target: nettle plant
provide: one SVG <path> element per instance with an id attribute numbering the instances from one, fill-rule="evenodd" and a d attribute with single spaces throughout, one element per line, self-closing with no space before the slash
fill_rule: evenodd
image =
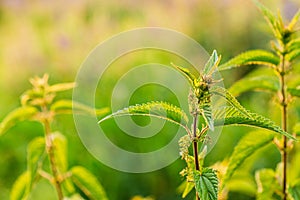
<path id="1" fill-rule="evenodd" d="M 69 199 L 82 199 L 107 200 L 106 195 L 101 185 L 92 173 L 82 166 L 75 166 L 71 168 L 68 167 L 67 152 L 67 138 L 60 132 L 52 130 L 51 123 L 55 120 L 56 116 L 63 114 L 71 114 L 75 112 L 82 114 L 91 114 L 96 112 L 99 115 L 107 113 L 108 110 L 104 108 L 96 110 L 82 104 L 67 99 L 55 100 L 56 93 L 72 89 L 76 85 L 73 83 L 62 83 L 51 85 L 48 84 L 48 75 L 44 75 L 42 78 L 36 77 L 29 80 L 32 85 L 32 89 L 26 91 L 21 97 L 21 105 L 6 116 L 0 125 L 0 135 L 2 135 L 18 122 L 26 120 L 40 122 L 44 128 L 44 136 L 34 138 L 28 145 L 27 152 L 27 169 L 15 182 L 12 189 L 10 197 L 11 200 L 23 200 L 31 198 L 31 193 L 34 189 L 36 184 L 42 179 L 46 179 L 56 189 L 58 200 Z"/>
<path id="2" fill-rule="evenodd" d="M 278 133 L 292 139 L 293 137 L 268 119 L 260 115 L 248 111 L 225 89 L 215 84 L 219 80 L 213 80 L 212 74 L 217 70 L 220 58 L 214 50 L 203 69 L 200 76 L 192 74 L 188 69 L 173 65 L 174 68 L 184 75 L 191 87 L 188 98 L 189 106 L 189 113 L 193 119 L 191 124 L 189 124 L 187 114 L 180 108 L 167 102 L 163 102 L 153 101 L 141 104 L 133 105 L 115 112 L 105 117 L 98 122 L 100 123 L 110 118 L 129 115 L 130 116 L 136 115 L 141 116 L 156 117 L 170 122 L 180 126 L 188 133 L 179 140 L 180 152 L 181 157 L 186 161 L 187 167 L 179 173 L 186 178 L 182 186 L 182 197 L 186 197 L 195 187 L 196 200 L 214 200 L 218 199 L 219 182 L 217 174 L 213 168 L 204 166 L 204 161 L 206 152 L 205 147 L 199 152 L 200 147 L 204 146 L 209 128 L 213 132 L 214 127 L 226 125 L 247 125 L 267 129 Z M 218 96 L 227 102 L 226 106 L 222 105 L 218 107 L 213 107 L 212 100 L 213 96 Z M 193 150 L 191 154 L 189 150 L 190 146 Z"/>
<path id="3" fill-rule="evenodd" d="M 296 113 L 299 108 L 297 101 L 300 96 L 300 74 L 298 72 L 296 59 L 300 57 L 300 38 L 297 33 L 300 29 L 295 27 L 300 17 L 300 8 L 298 11 L 287 25 L 285 25 L 279 12 L 277 16 L 259 2 L 255 2 L 257 6 L 263 14 L 271 29 L 275 39 L 271 43 L 272 51 L 262 50 L 253 50 L 247 51 L 233 58 L 227 62 L 219 66 L 219 70 L 225 70 L 237 67 L 253 65 L 253 64 L 265 67 L 256 69 L 248 75 L 234 84 L 229 90 L 236 96 L 244 92 L 256 90 L 264 91 L 273 94 L 277 104 L 281 111 L 280 115 L 282 130 L 292 132 L 295 137 L 300 134 L 300 127 L 299 118 Z M 232 154 L 227 171 L 224 178 L 224 183 L 228 182 L 236 170 L 244 161 L 248 157 L 255 152 L 268 144 L 273 143 L 277 147 L 281 154 L 281 161 L 278 165 L 276 170 L 270 169 L 261 169 L 257 171 L 255 176 L 258 187 L 257 195 L 257 199 L 292 199 L 296 200 L 300 199 L 300 178 L 299 169 L 296 165 L 300 166 L 298 158 L 300 154 L 295 147 L 294 140 L 290 140 L 285 136 L 279 138 L 274 135 L 263 132 L 251 132 L 242 138 Z M 290 151 L 294 157 L 287 158 Z"/>

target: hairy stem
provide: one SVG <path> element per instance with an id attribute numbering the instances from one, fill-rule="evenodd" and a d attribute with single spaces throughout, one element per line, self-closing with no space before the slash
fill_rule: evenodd
<path id="1" fill-rule="evenodd" d="M 282 55 L 281 60 L 281 64 L 280 68 L 281 74 L 280 72 L 281 91 L 281 125 L 283 130 L 286 131 L 287 131 L 287 105 L 286 92 L 285 73 L 285 57 L 286 56 Z M 287 186 L 287 143 L 287 137 L 285 136 L 283 136 L 283 142 L 281 152 L 281 159 L 283 163 L 282 182 L 282 186 L 283 200 L 286 200 L 287 198 L 287 194 L 286 190 Z"/>
<path id="2" fill-rule="evenodd" d="M 49 157 L 51 171 L 54 179 L 54 183 L 55 187 L 58 197 L 59 200 L 63 200 L 63 194 L 60 180 L 58 171 L 56 167 L 54 152 L 52 139 L 51 136 L 51 132 L 50 123 L 48 119 L 47 118 L 43 121 L 45 132 L 46 146 L 46 150 Z"/>
<path id="3" fill-rule="evenodd" d="M 194 156 L 195 168 L 196 170 L 200 170 L 200 167 L 198 157 L 198 141 L 196 140 L 197 134 L 197 130 L 198 118 L 198 114 L 195 114 L 193 117 L 193 135 L 194 139 L 193 144 L 193 150 Z M 196 200 L 200 200 L 198 193 L 196 191 Z"/>

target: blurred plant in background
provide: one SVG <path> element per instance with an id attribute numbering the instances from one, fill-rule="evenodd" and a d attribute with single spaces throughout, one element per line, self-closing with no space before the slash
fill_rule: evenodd
<path id="1" fill-rule="evenodd" d="M 27 170 L 20 175 L 13 186 L 10 197 L 11 200 L 36 199 L 40 198 L 35 196 L 34 191 L 39 189 L 39 182 L 44 179 L 48 180 L 50 184 L 54 186 L 58 200 L 69 199 L 82 199 L 80 192 L 90 199 L 100 199 L 107 200 L 106 194 L 94 175 L 85 168 L 81 166 L 76 166 L 69 169 L 67 155 L 67 142 L 66 138 L 62 133 L 52 130 L 51 125 L 57 115 L 66 114 L 71 114 L 75 112 L 83 114 L 89 114 L 95 112 L 99 115 L 104 114 L 108 111 L 106 108 L 97 110 L 92 109 L 82 104 L 70 100 L 64 99 L 55 101 L 56 93 L 71 89 L 76 85 L 73 83 L 63 83 L 52 85 L 48 85 L 48 76 L 46 73 L 42 78 L 36 77 L 29 80 L 32 85 L 32 89 L 26 91 L 21 97 L 21 107 L 17 108 L 8 114 L 0 124 L 0 135 L 2 135 L 19 122 L 27 120 L 38 121 L 43 125 L 44 133 L 44 137 L 36 137 L 28 144 L 27 153 Z M 57 197 L 51 196 L 52 199 Z"/>

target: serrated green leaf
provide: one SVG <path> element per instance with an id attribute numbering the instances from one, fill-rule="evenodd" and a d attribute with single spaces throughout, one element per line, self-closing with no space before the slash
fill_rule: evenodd
<path id="1" fill-rule="evenodd" d="M 218 57 L 217 52 L 215 49 L 209 59 L 205 65 L 204 69 L 203 70 L 203 75 L 211 74 L 214 68 L 214 66 L 215 68 L 220 60 Z"/>
<path id="2" fill-rule="evenodd" d="M 92 200 L 108 200 L 108 199 L 102 186 L 94 175 L 86 169 L 80 166 L 76 166 L 71 169 L 72 175 L 72 179 L 75 184 L 80 188 L 82 192 Z"/>
<path id="3" fill-rule="evenodd" d="M 36 176 L 37 176 L 37 173 L 38 167 L 40 163 L 43 158 L 43 154 L 45 153 L 45 139 L 42 137 L 37 137 L 29 143 L 27 150 L 27 170 L 30 172 L 29 187 L 31 189 Z"/>
<path id="4" fill-rule="evenodd" d="M 282 35 L 283 30 L 281 30 L 285 27 L 282 27 L 280 22 L 279 21 L 271 11 L 266 7 L 258 1 L 256 0 L 253 1 L 260 10 L 264 16 L 267 22 L 268 22 L 275 37 L 280 39 Z"/>
<path id="5" fill-rule="evenodd" d="M 187 131 L 189 131 L 188 127 L 187 126 L 188 122 L 188 118 L 185 112 L 178 107 L 166 102 L 160 102 L 154 101 L 156 102 L 151 102 L 140 104 L 134 105 L 115 112 L 105 117 L 98 122 L 99 124 L 106 120 L 115 117 L 133 115 L 146 116 L 160 118 L 181 126 Z"/>
<path id="6" fill-rule="evenodd" d="M 240 80 L 236 82 L 229 88 L 229 92 L 234 96 L 237 96 L 245 92 L 255 90 L 259 90 L 265 91 L 276 92 L 279 90 L 280 86 L 280 84 L 278 79 L 276 76 L 260 75 L 262 76 L 251 77 L 247 77 Z"/>
<path id="7" fill-rule="evenodd" d="M 203 168 L 202 172 L 196 170 L 194 173 L 195 188 L 201 200 L 217 200 L 218 198 L 218 179 L 216 174 L 214 170 L 209 168 Z"/>
<path id="8" fill-rule="evenodd" d="M 60 100 L 55 102 L 51 105 L 51 106 L 50 110 L 54 111 L 57 114 L 71 114 L 74 112 L 76 112 L 78 114 L 86 114 L 91 115 L 96 114 L 97 116 L 101 116 L 106 114 L 110 111 L 109 110 L 108 108 L 96 109 L 93 108 L 78 102 L 70 100 Z"/>
<path id="9" fill-rule="evenodd" d="M 210 93 L 216 95 L 217 95 L 225 99 L 229 105 L 235 109 L 237 111 L 242 114 L 246 116 L 251 117 L 247 110 L 241 105 L 238 101 L 229 91 L 222 87 L 217 86 L 213 86 L 210 90 Z M 218 115 L 221 116 L 223 115 Z M 224 114 L 223 117 L 225 116 Z"/>
<path id="10" fill-rule="evenodd" d="M 69 82 L 71 83 L 61 83 L 52 85 L 46 88 L 48 90 L 45 92 L 54 93 L 64 91 L 72 89 L 77 85 L 73 82 Z"/>
<path id="11" fill-rule="evenodd" d="M 275 172 L 271 169 L 263 169 L 256 172 L 255 176 L 258 187 L 257 198 L 255 199 L 260 200 L 267 200 L 265 199 L 271 200 L 275 200 L 275 198 L 273 198 L 273 196 L 276 190 L 280 191 L 281 189 L 281 188 L 277 180 Z"/>
<path id="12" fill-rule="evenodd" d="M 288 190 L 289 194 L 293 197 L 293 200 L 300 200 L 300 179 L 298 182 L 291 187 L 290 186 Z"/>
<path id="13" fill-rule="evenodd" d="M 241 111 L 233 107 L 223 107 L 221 108 L 215 109 L 213 114 L 214 118 L 214 125 L 216 126 L 237 125 L 254 126 L 252 127 L 267 129 L 283 135 L 291 139 L 295 139 L 292 135 L 288 133 L 283 130 L 273 122 L 267 118 L 258 114 L 247 111 L 247 116 L 243 113 L 239 112 Z"/>
<path id="14" fill-rule="evenodd" d="M 226 173 L 223 179 L 223 187 L 230 179 L 238 167 L 251 155 L 256 151 L 266 145 L 272 142 L 274 137 L 274 134 L 268 133 L 264 131 L 254 131 L 249 133 L 242 138 L 234 149 L 234 152 L 232 153 Z"/>
<path id="15" fill-rule="evenodd" d="M 18 178 L 15 182 L 12 188 L 10 195 L 10 200 L 26 200 L 28 197 L 29 193 L 28 186 L 30 178 L 30 172 L 28 171 L 26 171 L 18 177 Z"/>
<path id="16" fill-rule="evenodd" d="M 209 128 L 210 129 L 213 131 L 214 129 L 214 122 L 212 114 L 212 110 L 210 105 L 207 104 L 202 106 L 201 107 L 200 111 L 202 116 L 203 117 L 206 124 Z"/>
<path id="17" fill-rule="evenodd" d="M 68 167 L 67 156 L 67 142 L 65 136 L 58 132 L 55 132 L 48 136 L 49 137 L 51 138 L 53 146 L 53 151 L 56 167 L 59 173 L 62 174 L 66 172 L 67 172 Z"/>
<path id="18" fill-rule="evenodd" d="M 185 68 L 175 65 L 172 63 L 171 64 L 174 68 L 185 76 L 190 83 L 191 87 L 195 86 L 194 85 L 194 80 L 197 78 L 186 68 Z"/>
<path id="19" fill-rule="evenodd" d="M 21 121 L 28 120 L 32 119 L 38 111 L 37 108 L 29 106 L 23 106 L 25 107 L 21 107 L 17 108 L 8 114 L 3 120 L 0 124 L 0 136 L 4 133 L 9 129 L 15 125 L 16 123 Z"/>
<path id="20" fill-rule="evenodd" d="M 287 91 L 288 91 L 290 95 L 297 97 L 300 97 L 300 86 L 295 87 L 297 88 L 288 88 Z"/>
<path id="21" fill-rule="evenodd" d="M 238 55 L 227 62 L 219 66 L 219 71 L 231 69 L 231 68 L 243 66 L 255 64 L 260 65 L 266 66 L 274 68 L 279 64 L 280 60 L 277 56 L 272 53 L 269 52 L 264 50 L 250 50 Z"/>

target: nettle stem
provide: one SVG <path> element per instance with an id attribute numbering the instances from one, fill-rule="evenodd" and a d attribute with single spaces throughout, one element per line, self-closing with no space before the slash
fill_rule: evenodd
<path id="1" fill-rule="evenodd" d="M 285 73 L 286 73 L 285 68 L 286 68 L 285 57 L 284 52 L 283 55 L 281 57 L 280 76 L 281 88 L 281 103 L 281 125 L 283 130 L 286 131 L 287 131 L 287 101 L 286 92 Z M 288 157 L 287 148 L 287 137 L 285 136 L 283 136 L 283 142 L 281 152 L 281 159 L 283 164 L 282 181 L 282 186 L 283 200 L 287 200 L 287 194 L 286 190 L 287 186 L 287 155 Z"/>
<path id="2" fill-rule="evenodd" d="M 53 176 L 53 180 L 58 197 L 59 200 L 63 200 L 63 195 L 60 178 L 59 177 L 59 173 L 56 166 L 54 151 L 52 138 L 51 137 L 51 129 L 49 120 L 46 116 L 45 119 L 43 121 L 45 132 L 46 151 L 48 155 L 50 164 L 51 171 Z M 46 109 L 44 109 L 42 110 L 46 113 L 48 113 Z"/>
<path id="3" fill-rule="evenodd" d="M 200 168 L 198 156 L 198 141 L 196 140 L 197 136 L 197 130 L 198 126 L 197 128 L 198 120 L 198 114 L 195 114 L 193 117 L 193 138 L 194 136 L 193 147 L 194 158 L 195 168 L 196 170 L 200 170 Z M 200 200 L 198 193 L 196 191 L 196 200 Z"/>

